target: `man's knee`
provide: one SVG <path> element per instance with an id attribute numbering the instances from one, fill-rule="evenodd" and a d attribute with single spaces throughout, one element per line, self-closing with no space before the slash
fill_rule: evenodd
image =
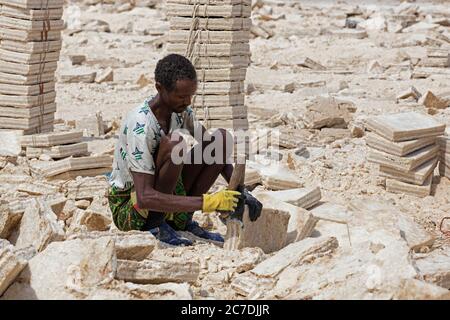
<path id="1" fill-rule="evenodd" d="M 184 156 L 187 150 L 187 143 L 180 134 L 176 133 L 172 133 L 161 138 L 160 145 L 160 151 L 165 159 L 172 156 L 180 157 Z"/>

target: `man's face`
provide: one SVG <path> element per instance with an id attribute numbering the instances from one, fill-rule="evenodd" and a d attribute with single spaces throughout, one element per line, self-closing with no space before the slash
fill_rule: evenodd
<path id="1" fill-rule="evenodd" d="M 195 95 L 197 88 L 197 80 L 192 80 L 185 79 L 183 80 L 178 80 L 175 87 L 172 91 L 168 91 L 164 88 L 162 88 L 162 93 L 161 95 L 167 105 L 170 106 L 172 112 L 179 113 L 184 112 L 191 103 L 192 96 Z"/>

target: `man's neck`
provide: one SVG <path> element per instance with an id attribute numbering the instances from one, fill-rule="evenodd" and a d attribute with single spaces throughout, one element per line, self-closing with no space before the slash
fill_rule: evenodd
<path id="1" fill-rule="evenodd" d="M 165 123 L 171 118 L 172 112 L 169 107 L 169 106 L 165 105 L 161 100 L 159 94 L 153 99 L 154 100 L 150 103 L 150 107 L 153 113 L 160 123 L 162 122 Z"/>

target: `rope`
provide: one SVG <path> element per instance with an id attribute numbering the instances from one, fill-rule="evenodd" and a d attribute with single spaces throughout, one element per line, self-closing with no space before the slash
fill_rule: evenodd
<path id="1" fill-rule="evenodd" d="M 39 62 L 38 81 L 39 89 L 38 102 L 37 104 L 39 108 L 38 120 L 39 122 L 37 129 L 36 128 L 37 133 L 41 133 L 44 124 L 45 102 L 45 86 L 43 82 L 42 77 L 45 71 L 47 53 L 50 51 L 50 44 L 48 38 L 48 33 L 51 29 L 50 21 L 50 17 L 49 0 L 41 0 L 40 7 L 40 11 L 45 9 L 44 14 L 43 24 L 41 34 L 41 40 L 43 44 L 43 49 L 39 56 Z"/>
<path id="2" fill-rule="evenodd" d="M 200 26 L 200 20 L 197 16 L 200 5 L 200 0 L 194 0 L 194 7 L 192 11 L 192 20 L 189 32 L 188 40 L 185 52 L 185 56 L 195 65 L 200 57 L 200 53 L 204 45 L 204 53 L 208 60 L 207 66 L 207 70 L 209 70 L 211 65 L 210 58 L 208 55 L 208 44 L 210 44 L 210 36 L 208 28 L 209 21 L 209 17 L 207 14 L 207 10 L 210 4 L 209 0 L 203 7 L 203 16 L 206 18 L 205 25 L 202 29 Z M 204 122 L 208 123 L 207 122 L 209 118 L 209 112 L 207 106 L 205 108 L 205 83 L 206 71 L 204 66 L 202 66 L 202 86 L 201 91 L 202 101 L 201 106 L 203 110 L 204 114 Z M 192 101 L 192 107 L 195 108 L 195 104 L 197 95 L 195 95 Z M 206 42 L 202 41 L 202 37 L 205 32 L 206 34 Z M 191 4 L 191 1 L 188 2 Z"/>
<path id="3" fill-rule="evenodd" d="M 203 6 L 203 16 L 205 20 L 203 28 L 200 25 L 200 21 L 198 16 L 198 11 L 200 7 L 200 0 L 188 0 L 189 5 L 193 4 L 194 6 L 192 10 L 192 22 L 189 30 L 189 34 L 185 51 L 185 56 L 193 63 L 194 67 L 202 54 L 203 54 L 203 65 L 201 66 L 202 76 L 202 86 L 200 94 L 202 98 L 201 105 L 201 109 L 203 110 L 204 118 L 204 123 L 208 124 L 210 117 L 209 107 L 205 103 L 205 83 L 206 73 L 213 67 L 212 58 L 209 54 L 208 47 L 211 43 L 211 37 L 209 27 L 209 16 L 207 11 L 211 1 L 209 0 Z M 240 0 L 240 30 L 244 30 L 244 0 Z M 192 107 L 196 108 L 196 94 L 192 101 Z"/>

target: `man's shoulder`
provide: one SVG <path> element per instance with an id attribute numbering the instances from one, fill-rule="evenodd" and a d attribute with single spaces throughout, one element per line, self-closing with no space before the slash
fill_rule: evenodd
<path id="1" fill-rule="evenodd" d="M 147 100 L 140 105 L 139 105 L 134 108 L 127 114 L 127 118 L 126 122 L 129 127 L 136 127 L 136 131 L 140 128 L 156 127 L 157 124 L 155 119 L 152 115 L 152 112 L 148 105 Z"/>
<path id="2" fill-rule="evenodd" d="M 154 132 L 158 130 L 157 123 L 155 119 L 152 115 L 153 114 L 148 105 L 147 100 L 145 102 L 130 110 L 126 116 L 125 125 L 125 129 L 124 134 L 130 133 L 134 133 L 134 135 L 143 135 L 149 132 Z"/>

